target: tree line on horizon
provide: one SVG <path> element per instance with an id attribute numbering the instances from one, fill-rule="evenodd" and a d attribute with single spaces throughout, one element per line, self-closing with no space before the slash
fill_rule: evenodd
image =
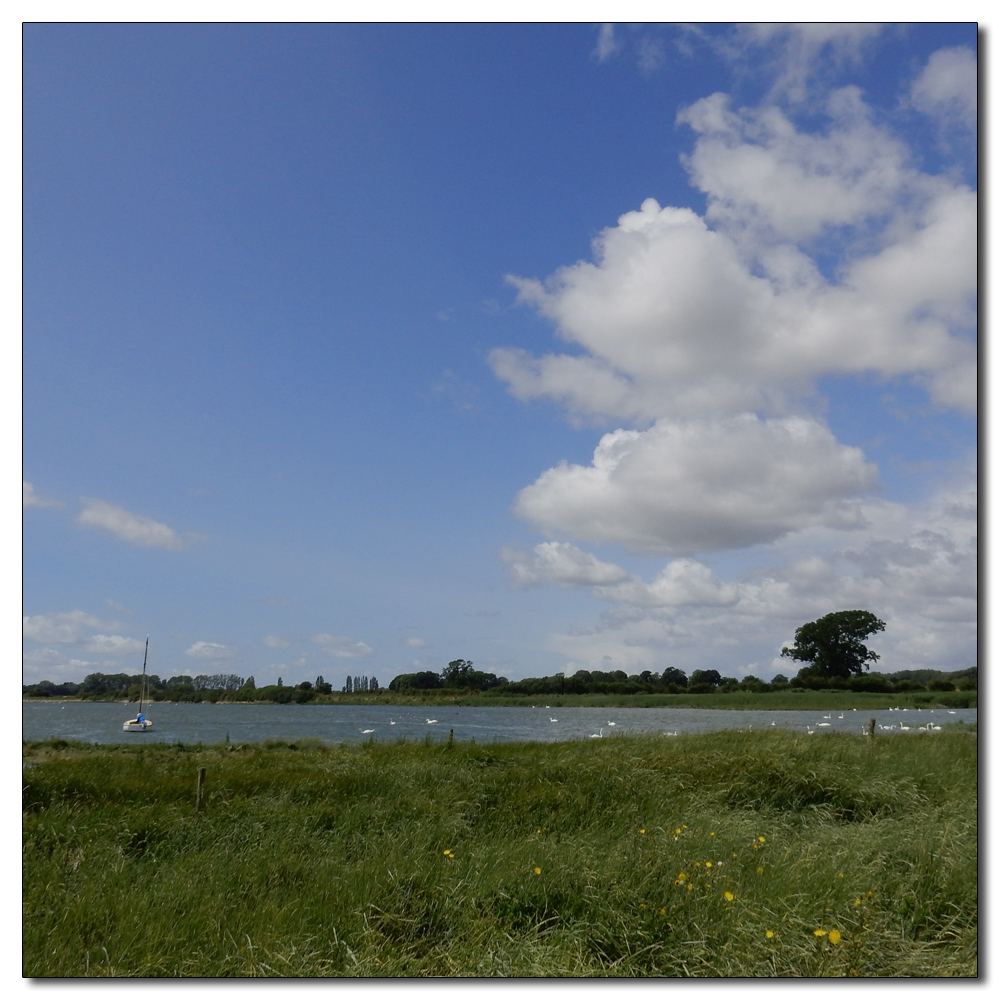
<path id="1" fill-rule="evenodd" d="M 930 669 L 903 670 L 888 674 L 868 673 L 847 678 L 815 676 L 804 669 L 791 678 L 778 674 L 768 683 L 752 675 L 739 679 L 722 675 L 716 670 L 694 670 L 689 677 L 677 668 L 668 667 L 661 673 L 647 670 L 629 676 L 623 671 L 578 671 L 568 677 L 562 674 L 512 681 L 473 670 L 471 661 L 460 661 L 470 666 L 463 676 L 445 670 L 396 675 L 386 689 L 394 693 L 441 691 L 483 693 L 498 696 L 565 695 L 574 694 L 703 694 L 742 691 L 762 693 L 792 689 L 843 689 L 856 692 L 899 693 L 926 691 L 978 690 L 978 667 L 949 672 Z M 292 686 L 280 683 L 257 687 L 252 677 L 224 684 L 204 675 L 172 677 L 164 683 L 154 675 L 147 677 L 146 695 L 148 700 L 304 703 L 334 692 L 331 685 L 320 676 L 315 683 L 304 681 Z M 86 700 L 138 700 L 142 675 L 88 674 L 82 683 L 43 681 L 22 686 L 23 698 L 76 697 Z M 353 678 L 350 687 L 345 683 L 340 694 L 376 693 L 386 690 L 373 678 L 366 678 L 368 687 L 361 685 L 362 678 Z"/>

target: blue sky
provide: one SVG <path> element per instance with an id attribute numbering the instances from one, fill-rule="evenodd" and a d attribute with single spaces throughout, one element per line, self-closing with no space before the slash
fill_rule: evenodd
<path id="1" fill-rule="evenodd" d="M 834 610 L 864 606 L 886 621 L 880 669 L 960 669 L 976 663 L 976 310 L 976 28 L 968 24 L 888 26 L 27 24 L 24 39 L 24 680 L 79 680 L 89 672 L 139 671 L 143 638 L 151 635 L 151 668 L 161 675 L 228 672 L 285 683 L 439 669 L 456 656 L 511 678 L 585 669 L 714 668 L 729 676 L 790 672 L 778 654 L 800 624 Z"/>

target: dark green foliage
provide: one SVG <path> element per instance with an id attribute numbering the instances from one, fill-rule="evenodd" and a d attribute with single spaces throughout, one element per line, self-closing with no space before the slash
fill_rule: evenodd
<path id="1" fill-rule="evenodd" d="M 832 613 L 796 629 L 794 647 L 782 647 L 781 655 L 812 664 L 809 673 L 824 678 L 847 678 L 855 674 L 860 674 L 872 663 L 879 659 L 878 655 L 863 645 L 863 641 L 876 632 L 884 630 L 886 624 L 867 611 L 853 610 Z"/>

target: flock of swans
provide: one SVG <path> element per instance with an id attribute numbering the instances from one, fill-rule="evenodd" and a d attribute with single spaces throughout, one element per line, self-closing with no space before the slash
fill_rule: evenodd
<path id="1" fill-rule="evenodd" d="M 933 732 L 941 730 L 941 726 L 935 724 L 933 720 L 923 725 L 912 726 L 902 723 L 885 725 L 879 724 L 878 728 L 883 731 L 908 731 L 912 730 Z M 814 734 L 819 728 L 830 727 L 834 718 L 833 713 L 822 716 L 823 721 L 813 724 L 806 724 L 805 730 L 807 734 Z M 604 727 L 600 727 L 599 732 L 588 735 L 590 739 L 600 739 L 605 738 Z M 372 735 L 377 731 L 373 728 L 358 730 L 364 735 Z M 664 731 L 663 735 L 673 737 L 680 735 L 679 731 Z M 426 718 L 424 722 L 428 725 L 434 725 L 438 723 L 437 719 Z M 889 708 L 889 711 L 909 711 L 909 708 Z M 608 720 L 607 727 L 614 727 L 618 724 L 612 720 Z M 845 715 L 842 711 L 835 719 L 844 721 Z M 557 718 L 549 716 L 549 723 L 559 723 Z M 396 725 L 396 721 L 391 719 L 388 724 L 392 726 Z M 777 723 L 771 720 L 770 727 L 776 727 Z M 956 714 L 954 710 L 947 710 L 948 714 Z M 930 708 L 929 713 L 934 715 L 934 710 Z M 922 709 L 917 707 L 916 711 L 921 713 Z M 866 732 L 866 727 L 862 727 L 862 732 Z M 551 708 L 546 704 L 545 709 Z"/>

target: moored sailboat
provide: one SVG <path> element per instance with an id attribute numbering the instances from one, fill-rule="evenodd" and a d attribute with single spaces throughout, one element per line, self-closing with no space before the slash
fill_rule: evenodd
<path id="1" fill-rule="evenodd" d="M 140 691 L 139 711 L 136 718 L 127 721 L 123 723 L 123 731 L 128 732 L 144 732 L 152 728 L 152 722 L 144 717 L 143 710 L 143 704 L 144 700 L 149 637 L 147 636 L 144 655 L 142 679 Z"/>

